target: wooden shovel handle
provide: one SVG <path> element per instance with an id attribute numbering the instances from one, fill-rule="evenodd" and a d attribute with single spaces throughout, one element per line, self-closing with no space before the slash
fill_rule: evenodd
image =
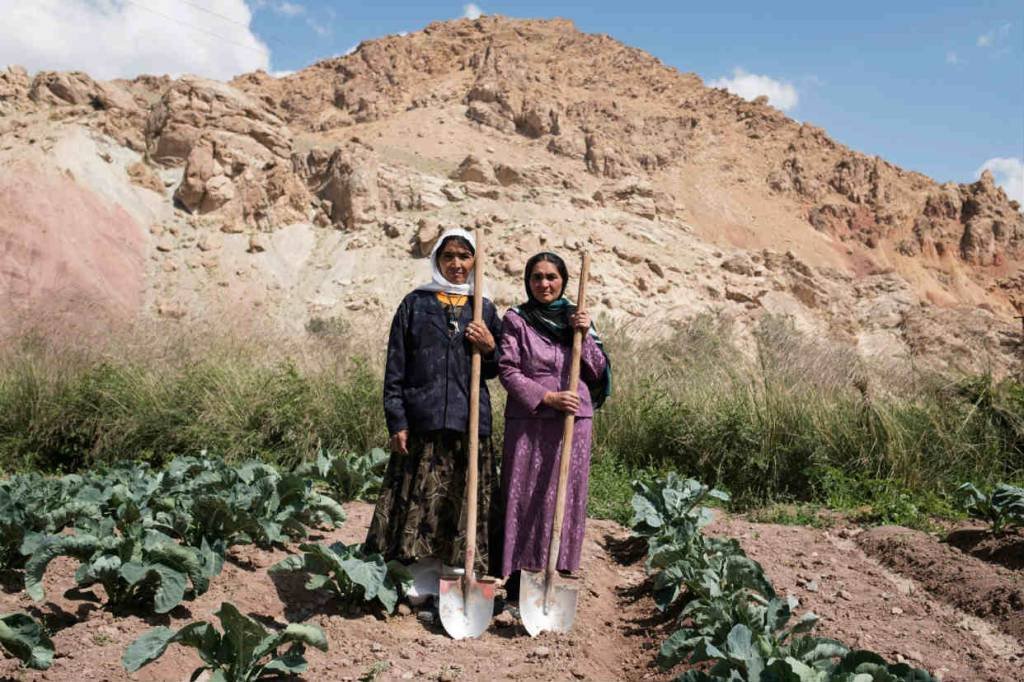
<path id="1" fill-rule="evenodd" d="M 471 365 L 469 407 L 469 432 L 466 499 L 467 510 L 466 540 L 464 574 L 466 582 L 473 581 L 476 546 L 477 516 L 479 431 L 480 411 L 480 385 L 482 361 L 480 349 L 473 343 L 471 350 Z M 482 323 L 484 253 L 482 231 L 477 228 L 474 232 L 475 246 L 473 304 L 473 322 Z"/>
<path id="2" fill-rule="evenodd" d="M 546 574 L 548 586 L 552 583 L 551 579 L 556 571 L 564 517 L 568 478 L 570 469 L 575 418 L 574 413 L 567 413 L 565 417 L 560 457 L 558 485 L 553 523 Z M 577 391 L 580 372 L 581 353 L 584 330 L 574 330 L 568 389 L 573 392 Z M 586 309 L 585 299 L 590 263 L 589 253 L 583 252 L 577 302 L 577 310 L 582 311 Z"/>

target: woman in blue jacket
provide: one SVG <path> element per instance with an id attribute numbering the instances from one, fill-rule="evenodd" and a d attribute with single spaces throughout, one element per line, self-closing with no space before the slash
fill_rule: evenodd
<path id="1" fill-rule="evenodd" d="M 364 548 L 409 564 L 416 580 L 412 598 L 437 593 L 437 576 L 442 564 L 460 566 L 464 555 L 466 510 L 464 506 L 467 460 L 471 344 L 479 348 L 483 356 L 480 401 L 480 428 L 477 552 L 478 575 L 493 574 L 491 567 L 500 566 L 501 530 L 498 469 L 491 440 L 491 410 L 489 393 L 485 380 L 497 377 L 496 341 L 502 323 L 491 300 L 483 299 L 483 324 L 472 323 L 472 273 L 476 247 L 471 233 L 451 228 L 439 238 L 431 254 L 432 281 L 417 288 L 403 299 L 394 317 L 390 331 L 384 385 L 384 405 L 392 452 Z"/>

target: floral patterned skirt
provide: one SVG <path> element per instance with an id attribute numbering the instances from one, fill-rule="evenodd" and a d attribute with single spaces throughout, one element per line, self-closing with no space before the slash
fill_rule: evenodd
<path id="1" fill-rule="evenodd" d="M 468 434 L 445 430 L 419 434 L 409 433 L 408 455 L 392 453 L 365 543 L 366 550 L 382 553 L 384 558 L 410 562 L 429 557 L 436 557 L 446 564 L 461 567 L 464 563 L 466 515 L 465 497 L 468 456 Z M 500 506 L 498 465 L 490 437 L 481 437 L 478 454 L 477 547 L 475 564 L 477 575 L 494 575 L 501 565 L 502 516 Z"/>

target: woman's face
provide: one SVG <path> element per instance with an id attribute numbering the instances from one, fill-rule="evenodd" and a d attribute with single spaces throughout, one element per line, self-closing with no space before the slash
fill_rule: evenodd
<path id="1" fill-rule="evenodd" d="M 438 257 L 438 262 L 441 273 L 447 281 L 453 284 L 465 284 L 474 265 L 474 255 L 466 246 L 455 241 L 449 241 L 443 248 Z"/>
<path id="2" fill-rule="evenodd" d="M 563 279 L 554 264 L 546 261 L 539 261 L 534 265 L 529 278 L 529 286 L 534 299 L 543 304 L 551 303 L 560 297 L 564 284 Z"/>

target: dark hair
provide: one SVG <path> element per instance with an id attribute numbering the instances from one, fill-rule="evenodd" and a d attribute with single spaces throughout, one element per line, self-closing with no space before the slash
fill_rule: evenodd
<path id="1" fill-rule="evenodd" d="M 561 257 L 552 252 L 540 252 L 531 257 L 526 263 L 524 275 L 524 280 L 527 296 L 529 300 L 533 301 L 534 299 L 530 286 L 530 278 L 533 270 L 536 265 L 541 262 L 548 262 L 553 264 L 558 271 L 563 281 L 562 288 L 559 297 L 563 296 L 569 280 L 568 271 L 564 261 Z"/>
<path id="2" fill-rule="evenodd" d="M 435 260 L 439 262 L 442 254 L 447 244 L 453 243 L 468 249 L 475 257 L 475 249 L 471 243 L 464 237 L 457 235 L 451 235 L 444 238 L 436 252 Z"/>

